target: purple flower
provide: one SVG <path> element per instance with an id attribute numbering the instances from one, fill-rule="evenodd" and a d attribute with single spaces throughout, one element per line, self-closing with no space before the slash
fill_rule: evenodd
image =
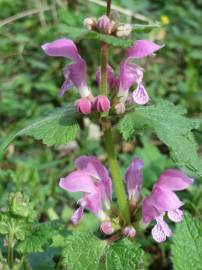
<path id="1" fill-rule="evenodd" d="M 127 99 L 128 97 L 128 93 L 133 84 L 137 84 L 137 87 L 133 93 L 132 95 L 133 101 L 134 102 L 140 105 L 144 105 L 145 104 L 149 101 L 149 97 L 142 83 L 143 75 L 143 69 L 137 65 L 130 62 L 134 59 L 139 59 L 152 55 L 162 47 L 156 44 L 149 40 L 137 40 L 132 47 L 128 49 L 126 53 L 126 57 L 121 64 L 120 68 L 119 85 L 118 97 L 120 97 L 120 101 L 124 103 Z"/>
<path id="2" fill-rule="evenodd" d="M 74 86 L 78 89 L 82 97 L 86 97 L 89 96 L 90 92 L 87 85 L 86 76 L 86 65 L 85 61 L 80 55 L 75 44 L 72 40 L 66 38 L 62 38 L 49 43 L 45 43 L 47 44 L 42 45 L 42 48 L 45 53 L 50 56 L 57 57 L 62 57 L 67 58 L 73 61 L 73 63 L 69 65 L 67 65 L 64 69 L 64 74 L 65 80 L 61 88 L 60 93 L 61 96 L 64 95 L 65 91 L 67 91 Z"/>
<path id="3" fill-rule="evenodd" d="M 110 108 L 110 102 L 108 98 L 106 97 L 108 96 L 104 96 L 100 95 L 96 97 L 95 101 L 94 106 L 97 112 L 108 112 Z"/>
<path id="4" fill-rule="evenodd" d="M 100 228 L 103 233 L 107 235 L 110 235 L 114 233 L 114 229 L 112 225 L 112 222 L 109 220 L 105 220 L 107 221 L 103 221 L 100 226 Z"/>
<path id="5" fill-rule="evenodd" d="M 92 107 L 92 105 L 89 99 L 87 98 L 82 98 L 76 101 L 76 107 L 77 111 L 81 113 L 86 115 L 91 113 Z"/>
<path id="6" fill-rule="evenodd" d="M 170 237 L 172 234 L 172 232 L 167 224 L 162 217 L 167 213 L 169 219 L 176 223 L 181 221 L 183 217 L 183 213 L 180 207 L 184 204 L 177 196 L 174 191 L 183 190 L 187 188 L 193 183 L 193 179 L 192 179 L 187 176 L 182 172 L 174 169 L 170 169 L 162 173 L 158 181 L 154 184 L 151 195 L 145 198 L 143 202 L 142 211 L 143 219 L 144 223 L 148 223 L 152 221 L 152 220 L 156 220 L 157 223 L 152 230 L 152 235 L 155 240 L 160 243 L 166 240 L 166 237 Z"/>
<path id="7" fill-rule="evenodd" d="M 107 79 L 108 89 L 112 90 L 113 89 L 118 87 L 116 86 L 120 83 L 119 82 L 114 73 L 114 72 L 113 68 L 109 65 L 107 65 Z M 96 73 L 96 80 L 99 86 L 101 83 L 101 67 L 99 66 Z"/>
<path id="8" fill-rule="evenodd" d="M 109 17 L 105 15 L 102 16 L 98 19 L 97 26 L 100 32 L 107 34 L 110 34 L 111 30 L 111 21 Z"/>
<path id="9" fill-rule="evenodd" d="M 131 238 L 135 237 L 136 233 L 136 231 L 132 226 L 128 226 L 124 228 L 123 232 L 124 236 Z"/>
<path id="10" fill-rule="evenodd" d="M 103 210 L 103 207 L 109 209 L 111 200 L 112 192 L 112 188 L 111 179 L 106 168 L 96 157 L 90 156 L 82 156 L 75 161 L 75 165 L 77 170 L 69 174 L 65 177 L 60 179 L 59 186 L 69 192 L 82 192 L 83 195 L 79 202 L 80 206 L 74 213 L 71 219 L 74 224 L 78 223 L 81 218 L 82 218 L 84 209 L 87 209 L 94 214 L 103 221 L 107 218 L 107 217 Z"/>
<path id="11" fill-rule="evenodd" d="M 143 176 L 141 171 L 144 165 L 144 161 L 136 157 L 132 161 L 126 172 L 125 177 L 125 181 L 126 181 L 129 199 L 130 200 L 135 204 L 136 204 L 139 198 L 140 193 L 142 186 Z"/>

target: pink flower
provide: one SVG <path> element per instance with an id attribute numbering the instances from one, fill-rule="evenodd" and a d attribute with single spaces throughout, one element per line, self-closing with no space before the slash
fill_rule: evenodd
<path id="1" fill-rule="evenodd" d="M 124 103 L 127 100 L 129 91 L 133 84 L 137 84 L 137 87 L 133 93 L 132 96 L 134 102 L 140 105 L 144 105 L 145 104 L 149 101 L 149 97 L 142 83 L 143 77 L 143 69 L 137 65 L 130 62 L 134 59 L 139 59 L 152 55 L 162 47 L 156 44 L 149 40 L 137 40 L 132 47 L 128 49 L 126 53 L 126 57 L 121 64 L 120 69 L 119 84 L 118 97 L 120 97 L 120 101 Z"/>
<path id="2" fill-rule="evenodd" d="M 112 222 L 109 220 L 105 220 L 107 221 L 103 221 L 100 226 L 101 231 L 105 234 L 108 235 L 109 235 L 113 234 L 115 230 L 114 229 L 112 225 Z"/>
<path id="3" fill-rule="evenodd" d="M 67 65 L 64 69 L 64 74 L 65 80 L 61 88 L 60 93 L 61 96 L 64 95 L 65 91 L 67 91 L 74 86 L 78 89 L 82 97 L 86 97 L 89 96 L 90 92 L 87 85 L 86 76 L 86 65 L 85 61 L 80 55 L 75 44 L 72 40 L 66 38 L 62 38 L 49 43 L 47 43 L 43 45 L 42 46 L 43 51 L 48 55 L 54 57 L 62 57 L 67 58 L 73 61 L 73 63 L 69 65 Z"/>
<path id="4" fill-rule="evenodd" d="M 180 207 L 184 204 L 177 196 L 174 191 L 184 190 L 188 187 L 193 183 L 193 179 L 192 179 L 187 176 L 182 172 L 174 169 L 170 169 L 161 174 L 160 178 L 157 182 L 153 187 L 151 195 L 150 195 L 144 199 L 142 209 L 143 220 L 146 224 L 150 222 L 155 219 L 157 223 L 152 230 L 152 235 L 155 240 L 160 243 L 166 240 L 166 237 L 170 237 L 173 233 L 163 218 L 166 213 L 167 213 L 169 219 L 176 223 L 181 221 L 183 217 L 183 213 Z"/>
<path id="5" fill-rule="evenodd" d="M 144 161 L 136 157 L 132 161 L 126 172 L 125 177 L 125 181 L 126 181 L 129 199 L 130 200 L 136 204 L 139 198 L 140 193 L 142 186 L 143 176 L 141 171 L 144 165 Z"/>
<path id="6" fill-rule="evenodd" d="M 86 115 L 91 113 L 92 107 L 92 105 L 89 99 L 87 98 L 82 98 L 76 101 L 76 107 L 77 111 L 81 113 Z"/>
<path id="7" fill-rule="evenodd" d="M 108 112 L 110 108 L 110 102 L 108 98 L 106 97 L 108 96 L 104 96 L 100 95 L 98 96 L 97 96 L 95 100 L 94 107 L 95 108 L 97 112 Z"/>
<path id="8" fill-rule="evenodd" d="M 128 226 L 124 228 L 123 232 L 124 236 L 131 238 L 135 237 L 136 233 L 136 231 L 132 226 Z"/>
<path id="9" fill-rule="evenodd" d="M 119 83 L 114 73 L 114 72 L 113 68 L 109 65 L 107 65 L 107 77 L 108 89 L 111 90 L 117 88 L 117 86 Z M 98 84 L 99 86 L 101 82 L 101 67 L 99 66 L 96 73 L 96 80 Z"/>
<path id="10" fill-rule="evenodd" d="M 102 16 L 98 19 L 97 26 L 98 29 L 101 33 L 110 34 L 114 26 L 114 22 L 110 20 L 110 18 L 108 16 L 104 15 Z"/>
<path id="11" fill-rule="evenodd" d="M 103 210 L 103 206 L 104 207 L 109 210 L 111 200 L 112 192 L 112 188 L 111 179 L 106 168 L 96 157 L 90 156 L 82 156 L 76 160 L 75 163 L 77 170 L 69 174 L 65 177 L 60 179 L 59 186 L 69 192 L 82 192 L 83 195 L 79 202 L 80 206 L 74 213 L 71 219 L 74 224 L 78 223 L 81 218 L 82 218 L 84 209 L 87 209 L 94 214 L 103 221 L 107 219 L 107 216 Z"/>

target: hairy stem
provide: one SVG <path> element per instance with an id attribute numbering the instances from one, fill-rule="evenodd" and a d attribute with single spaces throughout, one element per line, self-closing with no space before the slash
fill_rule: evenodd
<path id="1" fill-rule="evenodd" d="M 112 129 L 110 121 L 105 118 L 106 119 L 102 119 L 102 125 L 104 132 L 104 143 L 108 158 L 108 161 L 114 185 L 119 209 L 122 217 L 126 223 L 130 223 L 130 218 L 129 207 L 124 185 L 122 177 L 120 171 L 120 167 L 117 159 L 115 147 L 114 140 L 112 133 Z"/>
<path id="2" fill-rule="evenodd" d="M 112 136 L 112 128 L 110 120 L 107 116 L 103 116 L 105 117 L 101 117 L 102 128 L 104 133 L 104 143 L 108 158 L 108 161 L 114 185 L 120 213 L 122 217 L 126 223 L 130 223 L 130 218 L 129 207 L 126 193 L 121 175 L 119 166 L 116 154 L 114 140 Z M 106 95 L 107 97 L 107 73 L 108 53 L 108 48 L 109 50 L 108 44 L 104 43 L 102 43 L 101 50 L 101 95 Z M 110 14 L 111 0 L 107 0 L 107 4 L 106 15 L 109 16 Z"/>
<path id="3" fill-rule="evenodd" d="M 102 43 L 101 48 L 101 95 L 103 95 L 107 96 L 107 71 L 108 55 L 108 44 L 104 43 Z"/>

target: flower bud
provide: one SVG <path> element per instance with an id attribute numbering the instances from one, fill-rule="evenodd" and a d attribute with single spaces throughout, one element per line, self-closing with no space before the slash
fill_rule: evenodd
<path id="1" fill-rule="evenodd" d="M 124 236 L 131 238 L 133 238 L 135 236 L 136 232 L 136 231 L 132 226 L 128 226 L 124 228 L 123 232 Z"/>
<path id="2" fill-rule="evenodd" d="M 83 23 L 84 27 L 88 30 L 92 30 L 96 25 L 96 18 L 90 17 L 88 17 L 84 19 Z"/>
<path id="3" fill-rule="evenodd" d="M 110 34 L 111 32 L 113 27 L 113 23 L 111 21 L 108 16 L 105 15 L 101 17 L 98 19 L 97 27 L 98 29 L 101 33 Z"/>
<path id="4" fill-rule="evenodd" d="M 89 102 L 88 98 L 83 98 L 79 99 L 76 103 L 76 107 L 77 111 L 83 114 L 90 114 L 92 109 L 92 105 L 90 101 Z"/>
<path id="5" fill-rule="evenodd" d="M 115 105 L 115 110 L 117 114 L 121 114 L 125 112 L 125 107 L 124 103 L 119 103 Z"/>
<path id="6" fill-rule="evenodd" d="M 112 226 L 112 222 L 110 221 L 104 221 L 103 223 L 102 221 L 100 228 L 103 233 L 107 235 L 110 235 L 114 233 L 114 228 Z"/>
<path id="7" fill-rule="evenodd" d="M 127 37 L 131 34 L 132 30 L 132 26 L 129 24 L 125 24 L 123 25 L 119 25 L 116 30 L 116 36 L 119 37 Z"/>
<path id="8" fill-rule="evenodd" d="M 105 112 L 109 111 L 110 107 L 110 103 L 109 99 L 105 96 L 100 96 L 102 95 L 98 96 L 97 95 L 95 102 L 95 104 L 94 105 L 97 112 Z"/>

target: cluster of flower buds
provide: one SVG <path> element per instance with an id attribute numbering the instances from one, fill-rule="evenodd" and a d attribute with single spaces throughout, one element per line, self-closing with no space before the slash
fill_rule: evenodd
<path id="1" fill-rule="evenodd" d="M 136 59 L 141 59 L 150 55 L 152 55 L 162 47 L 149 40 L 137 40 L 134 45 L 127 49 L 125 58 L 122 61 L 120 65 L 120 71 L 118 76 L 115 75 L 113 68 L 109 65 L 107 67 L 107 77 L 108 91 L 113 92 L 114 99 L 110 101 L 107 96 L 100 96 L 94 97 L 87 84 L 87 68 L 85 60 L 81 57 L 75 44 L 71 39 L 64 38 L 45 44 L 41 47 L 47 55 L 54 57 L 63 57 L 72 60 L 73 63 L 66 66 L 63 71 L 65 79 L 60 91 L 60 95 L 63 96 L 65 92 L 73 87 L 77 88 L 82 98 L 75 102 L 77 111 L 83 114 L 89 114 L 93 111 L 102 112 L 109 112 L 112 103 L 113 107 L 117 114 L 124 113 L 126 103 L 135 103 L 141 105 L 146 104 L 149 100 L 149 96 L 143 84 L 143 69 L 130 61 Z M 101 68 L 98 67 L 96 75 L 96 79 L 99 87 L 101 83 Z M 107 21 L 103 20 L 101 16 L 99 21 L 100 29 L 106 27 Z M 132 92 L 130 91 L 133 85 L 137 86 Z M 108 21 L 108 26 L 111 24 Z"/>
<path id="2" fill-rule="evenodd" d="M 108 16 L 104 15 L 97 19 L 93 17 L 88 17 L 84 19 L 84 27 L 89 30 L 93 30 L 104 34 L 113 35 L 119 37 L 129 37 L 132 31 L 133 30 L 131 25 L 129 24 L 121 24 L 109 18 Z"/>
<path id="3" fill-rule="evenodd" d="M 91 95 L 87 96 L 89 97 L 84 97 L 76 101 L 76 107 L 77 111 L 81 113 L 86 115 L 90 114 L 93 110 L 97 112 L 108 112 L 110 108 L 110 102 L 107 96 L 104 96 L 100 95 L 96 97 L 94 97 Z"/>
<path id="4" fill-rule="evenodd" d="M 166 238 L 171 236 L 172 232 L 168 225 L 163 218 L 167 212 L 167 214 L 169 219 L 175 222 L 181 222 L 183 215 L 181 208 L 183 204 L 174 192 L 188 188 L 194 181 L 181 171 L 173 169 L 167 170 L 161 174 L 159 179 L 154 185 L 151 194 L 142 201 L 140 198 L 141 188 L 142 190 L 143 176 L 142 171 L 144 164 L 143 160 L 135 157 L 132 161 L 127 170 L 125 176 L 125 181 L 128 194 L 128 199 L 133 210 L 131 214 L 131 220 L 138 220 L 134 216 L 138 207 L 142 209 L 142 219 L 145 224 L 149 223 L 155 219 L 157 223 L 152 230 L 152 236 L 154 240 L 160 243 L 166 240 Z M 122 228 L 122 221 L 120 221 L 119 217 L 115 217 L 111 210 L 112 196 L 112 182 L 108 170 L 96 157 L 90 156 L 82 156 L 75 161 L 75 165 L 77 170 L 72 172 L 65 177 L 60 179 L 59 186 L 63 189 L 69 192 L 82 192 L 83 196 L 79 201 L 79 206 L 72 216 L 71 220 L 73 224 L 77 224 L 83 216 L 83 213 L 85 208 L 98 217 L 101 222 L 100 229 L 104 234 L 109 235 L 120 232 L 126 237 L 133 238 L 136 234 L 135 224 L 129 224 Z"/>

